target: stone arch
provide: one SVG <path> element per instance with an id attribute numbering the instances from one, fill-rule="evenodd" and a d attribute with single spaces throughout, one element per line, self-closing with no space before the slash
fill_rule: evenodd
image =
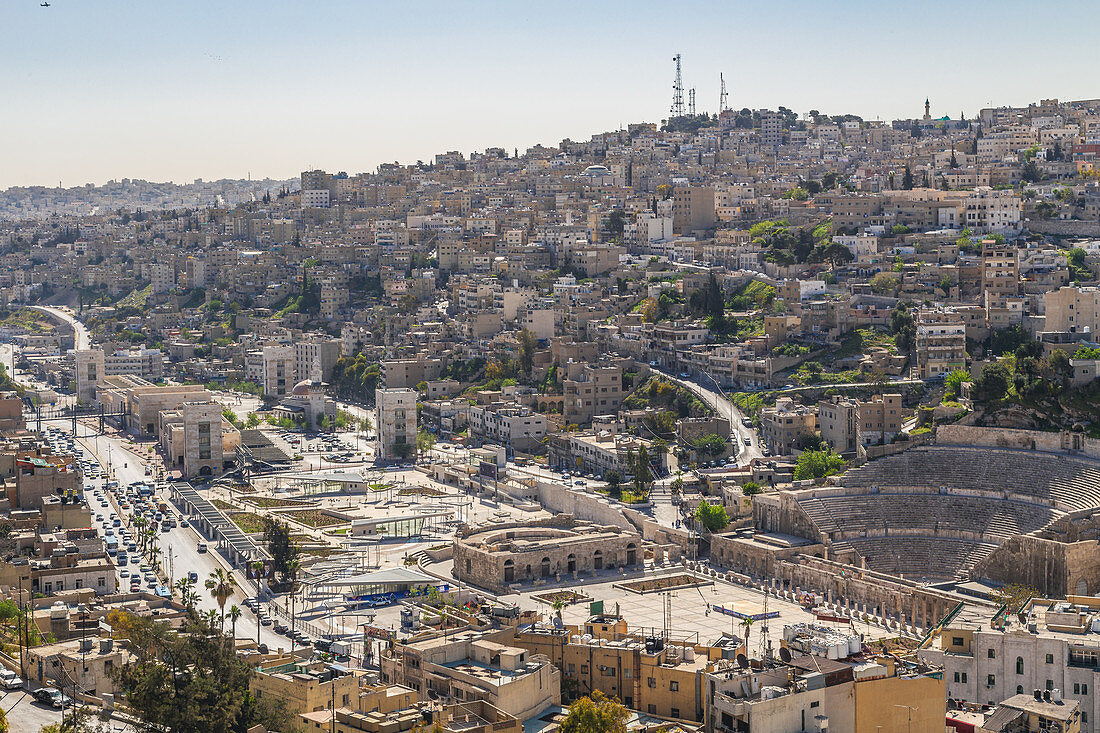
<path id="1" fill-rule="evenodd" d="M 514 561 L 510 559 L 505 560 L 503 565 L 504 571 L 504 580 L 506 583 L 513 582 L 515 577 Z"/>

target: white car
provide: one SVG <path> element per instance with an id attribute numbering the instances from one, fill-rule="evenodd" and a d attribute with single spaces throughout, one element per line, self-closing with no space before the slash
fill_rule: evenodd
<path id="1" fill-rule="evenodd" d="M 10 690 L 21 689 L 24 685 L 24 681 L 13 671 L 6 669 L 0 669 L 0 685 L 5 689 Z"/>

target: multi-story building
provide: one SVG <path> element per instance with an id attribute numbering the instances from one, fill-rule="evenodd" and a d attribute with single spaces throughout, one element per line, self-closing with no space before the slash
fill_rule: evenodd
<path id="1" fill-rule="evenodd" d="M 685 234 L 713 227 L 717 220 L 715 206 L 715 193 L 713 188 L 701 186 L 677 186 L 673 193 L 673 228 L 676 234 Z"/>
<path id="2" fill-rule="evenodd" d="M 1018 295 L 1020 283 L 1019 258 L 1019 250 L 1010 246 L 998 246 L 990 242 L 983 245 L 982 256 L 982 293 L 987 302 L 1001 302 L 1005 297 Z"/>
<path id="3" fill-rule="evenodd" d="M 81 349 L 74 352 L 76 380 L 76 388 L 78 400 L 84 403 L 90 403 L 96 400 L 96 387 L 100 384 L 100 380 L 106 376 L 105 361 L 105 355 L 102 349 Z"/>
<path id="4" fill-rule="evenodd" d="M 1067 287 L 1044 293 L 1045 321 L 1043 330 L 1047 331 L 1077 333 L 1097 333 L 1100 329 L 1100 289 L 1093 287 Z"/>
<path id="5" fill-rule="evenodd" d="M 296 383 L 296 367 L 295 347 L 287 345 L 268 345 L 262 349 L 262 369 L 261 386 L 266 397 L 281 397 L 286 395 Z"/>
<path id="6" fill-rule="evenodd" d="M 590 422 L 593 416 L 601 414 L 612 414 L 618 410 L 623 399 L 622 382 L 622 368 L 618 366 L 596 366 L 588 364 L 582 364 L 574 377 L 563 380 L 564 408 L 563 416 L 569 423 L 583 423 Z"/>
<path id="7" fill-rule="evenodd" d="M 161 411 L 160 416 L 160 438 L 161 444 L 173 467 L 179 469 L 185 477 L 216 475 L 223 469 L 227 458 L 232 458 L 235 447 L 240 444 L 240 433 L 224 419 L 220 402 L 207 401 L 185 401 L 177 409 Z"/>
<path id="8" fill-rule="evenodd" d="M 546 656 L 561 671 L 563 683 L 586 695 L 598 690 L 608 697 L 619 699 L 627 707 L 649 715 L 703 723 L 705 714 L 705 673 L 710 664 L 710 654 L 720 655 L 723 650 L 686 643 L 676 644 L 629 631 L 626 621 L 613 613 L 592 616 L 579 627 L 561 627 L 537 624 L 517 629 L 513 643 L 535 654 Z"/>
<path id="9" fill-rule="evenodd" d="M 923 379 L 966 368 L 966 327 L 959 315 L 949 312 L 925 309 L 918 314 L 915 342 L 917 369 L 918 376 Z"/>
<path id="10" fill-rule="evenodd" d="M 407 458 L 415 452 L 417 435 L 417 405 L 418 393 L 412 389 L 387 387 L 376 389 L 376 419 L 377 441 L 376 458 L 380 460 L 391 460 Z"/>
<path id="11" fill-rule="evenodd" d="M 874 396 L 870 401 L 859 401 L 856 419 L 857 440 L 861 446 L 882 445 L 888 443 L 901 431 L 904 420 L 904 413 L 901 394 L 882 394 Z"/>
<path id="12" fill-rule="evenodd" d="M 842 453 L 850 452 L 856 450 L 857 432 L 857 417 L 859 410 L 859 402 L 837 395 L 818 403 L 817 407 L 818 415 L 818 425 L 822 439 L 828 442 L 836 452 Z"/>
<path id="13" fill-rule="evenodd" d="M 761 431 L 763 440 L 776 455 L 785 455 L 790 453 L 802 436 L 815 434 L 817 425 L 817 416 L 814 408 L 795 403 L 790 397 L 780 397 L 773 406 L 763 408 L 760 413 Z"/>
<path id="14" fill-rule="evenodd" d="M 330 380 L 336 362 L 340 356 L 341 343 L 339 339 L 314 337 L 303 341 L 294 342 L 295 376 L 296 381 L 307 380 L 313 380 L 326 382 Z"/>
<path id="15" fill-rule="evenodd" d="M 495 403 L 490 405 L 470 406 L 468 413 L 468 417 L 471 436 L 481 441 L 498 444 L 518 451 L 530 451 L 538 447 L 547 433 L 549 425 L 547 417 L 524 406 L 504 403 Z"/>
<path id="16" fill-rule="evenodd" d="M 560 702 L 560 672 L 546 659 L 536 659 L 527 650 L 510 645 L 511 631 L 467 632 L 458 635 L 438 633 L 428 638 L 395 643 L 381 653 L 380 663 L 382 682 L 404 685 L 416 691 L 422 701 L 441 699 L 447 702 L 484 701 L 507 714 L 524 721 Z"/>
<path id="17" fill-rule="evenodd" d="M 961 617 L 948 623 L 940 632 L 935 645 L 920 652 L 920 657 L 929 663 L 942 666 L 947 698 L 991 706 L 1018 695 L 1030 695 L 1035 690 L 1050 692 L 1080 705 L 1080 728 L 1083 733 L 1097 730 L 1100 707 L 1100 636 L 1095 636 L 1094 624 L 1100 625 L 1100 598 L 1092 596 L 1070 596 L 1067 601 L 1036 597 L 1028 601 L 1018 613 L 999 613 L 987 618 Z"/>

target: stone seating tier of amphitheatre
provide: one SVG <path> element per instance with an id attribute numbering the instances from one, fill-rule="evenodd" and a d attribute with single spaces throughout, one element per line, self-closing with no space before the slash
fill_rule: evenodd
<path id="1" fill-rule="evenodd" d="M 800 510 L 829 541 L 833 557 L 856 554 L 874 571 L 903 574 L 908 579 L 942 580 L 965 577 L 968 570 L 1011 537 L 1039 532 L 1069 514 L 1100 508 L 1100 462 L 1081 456 L 985 447 L 923 446 L 857 467 L 836 480 L 837 486 L 795 492 Z"/>
<path id="2" fill-rule="evenodd" d="M 891 487 L 895 488 L 918 487 L 1008 494 L 1013 498 L 1047 504 L 1063 512 L 1073 512 L 1100 507 L 1100 462 L 1087 458 L 1062 454 L 983 447 L 939 446 L 921 446 L 897 455 L 870 462 L 845 474 L 840 482 L 847 488 Z"/>

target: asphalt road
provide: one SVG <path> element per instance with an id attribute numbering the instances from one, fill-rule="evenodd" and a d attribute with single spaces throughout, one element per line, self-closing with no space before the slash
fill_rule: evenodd
<path id="1" fill-rule="evenodd" d="M 734 403 L 722 395 L 713 384 L 708 387 L 695 380 L 681 377 L 675 374 L 651 367 L 652 371 L 688 389 L 706 404 L 714 409 L 718 415 L 729 420 L 731 428 L 731 438 L 737 441 L 738 449 L 737 464 L 747 466 L 752 460 L 763 458 L 763 446 L 754 428 L 744 426 L 742 422 L 745 416 Z"/>

